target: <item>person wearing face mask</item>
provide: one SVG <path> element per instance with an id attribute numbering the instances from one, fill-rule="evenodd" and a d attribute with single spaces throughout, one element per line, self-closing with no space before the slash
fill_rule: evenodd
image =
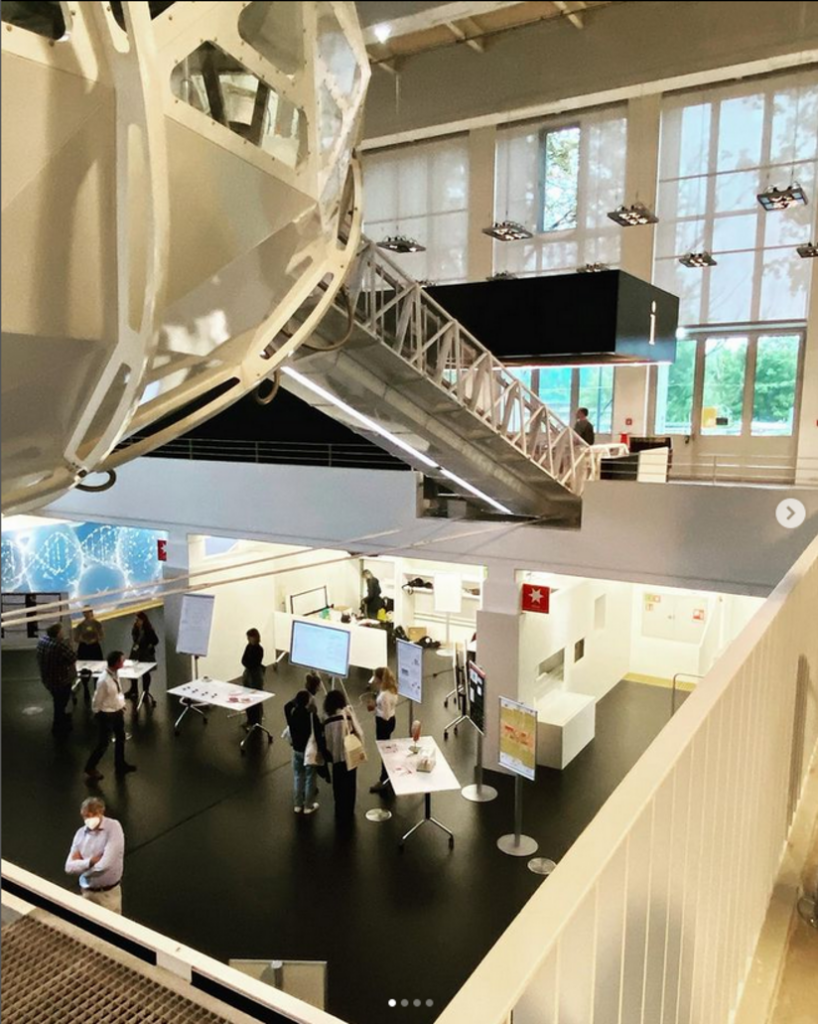
<path id="1" fill-rule="evenodd" d="M 122 895 L 121 884 L 124 860 L 124 833 L 120 823 L 106 815 L 105 801 L 97 797 L 89 797 L 80 805 L 83 824 L 75 834 L 65 865 L 66 874 L 78 877 L 81 894 L 84 898 L 115 913 L 122 914 Z"/>

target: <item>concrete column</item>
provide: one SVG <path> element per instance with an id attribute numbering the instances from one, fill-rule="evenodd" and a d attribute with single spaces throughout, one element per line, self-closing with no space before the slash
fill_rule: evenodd
<path id="1" fill-rule="evenodd" d="M 662 96 L 658 94 L 629 100 L 628 119 L 625 206 L 638 200 L 651 209 L 656 210 L 661 110 Z M 648 429 L 649 367 L 616 368 L 615 378 L 613 436 L 626 432 L 637 435 L 646 433 Z M 652 281 L 655 232 L 654 226 L 622 229 L 621 269 L 645 281 Z"/>
<path id="2" fill-rule="evenodd" d="M 484 228 L 492 224 L 494 219 L 495 154 L 496 150 L 496 127 L 492 126 L 469 132 L 469 209 L 467 274 L 470 281 L 483 280 L 493 272 L 493 243 L 490 237 L 482 233 Z"/>
<path id="3" fill-rule="evenodd" d="M 499 746 L 499 697 L 504 696 L 516 699 L 518 694 L 520 627 L 519 592 L 515 570 L 506 564 L 489 564 L 487 576 L 483 586 L 483 607 L 477 614 L 477 663 L 486 671 L 485 720 L 486 730 L 483 751 L 483 765 L 486 770 L 501 771 L 498 764 Z"/>
<path id="4" fill-rule="evenodd" d="M 807 323 L 799 431 L 797 455 L 798 459 L 796 477 L 796 484 L 818 484 L 818 260 L 812 260 L 811 297 Z"/>

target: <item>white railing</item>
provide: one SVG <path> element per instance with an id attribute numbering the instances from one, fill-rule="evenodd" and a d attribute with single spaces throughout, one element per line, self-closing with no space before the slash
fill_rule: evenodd
<path id="1" fill-rule="evenodd" d="M 532 898 L 441 1016 L 436 1024 L 507 1024 L 512 1011 L 514 1024 L 727 1024 L 741 995 L 818 733 L 818 538 L 646 752 L 553 873 Z"/>
<path id="2" fill-rule="evenodd" d="M 364 246 L 348 283 L 355 319 L 415 369 L 435 383 L 568 490 L 580 495 L 591 470 L 590 447 L 457 321 L 369 240 Z"/>
<path id="3" fill-rule="evenodd" d="M 190 990 L 182 993 L 195 1001 L 197 991 L 219 998 L 227 1012 L 239 1010 L 251 1017 L 280 1024 L 345 1024 L 340 1019 L 307 1003 L 133 921 L 87 901 L 80 896 L 4 860 L 2 866 L 3 899 L 21 900 L 27 907 L 38 907 L 81 930 L 87 930 L 93 942 L 101 938 L 114 947 L 160 969 L 154 980 L 162 982 L 161 969 L 173 975 L 175 987 L 181 982 Z"/>
<path id="4" fill-rule="evenodd" d="M 693 481 L 699 483 L 724 484 L 743 483 L 763 485 L 818 487 L 818 457 L 787 455 L 708 453 L 689 453 L 683 448 L 673 451 L 670 480 Z"/>

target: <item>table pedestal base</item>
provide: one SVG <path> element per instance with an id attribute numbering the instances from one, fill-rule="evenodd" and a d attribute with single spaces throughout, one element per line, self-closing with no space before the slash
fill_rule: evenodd
<path id="1" fill-rule="evenodd" d="M 425 816 L 402 837 L 399 844 L 400 849 L 403 849 L 405 841 L 413 834 L 421 828 L 421 826 L 428 822 L 434 825 L 449 836 L 449 845 L 450 849 L 454 849 L 454 835 L 450 830 L 431 815 L 431 793 L 424 794 L 425 808 Z"/>
<path id="2" fill-rule="evenodd" d="M 207 724 L 207 719 L 206 712 L 202 709 L 210 707 L 205 703 L 198 703 L 188 698 L 181 697 L 180 702 L 183 706 L 182 712 L 174 724 L 174 732 L 177 737 L 180 733 L 180 724 L 189 711 L 193 711 L 199 714 L 203 720 L 203 724 Z"/>
<path id="3" fill-rule="evenodd" d="M 505 854 L 518 857 L 528 857 L 535 853 L 538 848 L 538 843 L 533 838 L 522 835 L 510 834 L 502 837 L 497 841 L 498 848 Z"/>
<path id="4" fill-rule="evenodd" d="M 273 744 L 273 736 L 268 730 L 259 723 L 253 723 L 250 726 L 244 738 L 241 742 L 240 747 L 241 752 L 244 753 L 245 745 L 257 729 L 267 735 L 268 745 Z"/>

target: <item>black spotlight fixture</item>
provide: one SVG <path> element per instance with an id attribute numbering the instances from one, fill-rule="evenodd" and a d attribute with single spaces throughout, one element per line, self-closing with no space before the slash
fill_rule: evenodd
<path id="1" fill-rule="evenodd" d="M 797 246 L 796 250 L 800 258 L 814 258 L 818 257 L 818 246 L 812 242 L 811 242 Z"/>
<path id="2" fill-rule="evenodd" d="M 623 227 L 632 227 L 658 223 L 659 217 L 642 203 L 636 202 L 630 206 L 621 206 L 607 214 L 608 218 Z"/>
<path id="3" fill-rule="evenodd" d="M 500 222 L 495 222 L 491 227 L 482 229 L 483 233 L 499 241 L 508 242 L 529 239 L 533 237 L 533 233 L 526 228 L 520 223 L 508 220 Z"/>
<path id="4" fill-rule="evenodd" d="M 514 280 L 518 278 L 518 275 L 508 271 L 501 271 L 492 274 L 486 277 L 485 281 L 491 281 Z"/>
<path id="5" fill-rule="evenodd" d="M 608 265 L 600 262 L 595 262 L 591 263 L 587 263 L 583 266 L 577 268 L 577 273 L 597 273 L 607 271 L 611 269 Z"/>
<path id="6" fill-rule="evenodd" d="M 716 266 L 717 262 L 711 253 L 706 251 L 696 253 L 690 252 L 680 257 L 678 261 L 683 266 L 693 269 L 701 269 L 709 267 Z"/>
<path id="7" fill-rule="evenodd" d="M 806 205 L 808 201 L 805 191 L 800 184 L 795 182 L 783 189 L 772 186 L 757 195 L 757 199 L 766 212 L 785 210 L 797 205 Z"/>
<path id="8" fill-rule="evenodd" d="M 397 234 L 388 237 L 377 243 L 379 248 L 398 253 L 405 254 L 426 251 L 426 247 L 415 239 L 404 235 Z"/>

